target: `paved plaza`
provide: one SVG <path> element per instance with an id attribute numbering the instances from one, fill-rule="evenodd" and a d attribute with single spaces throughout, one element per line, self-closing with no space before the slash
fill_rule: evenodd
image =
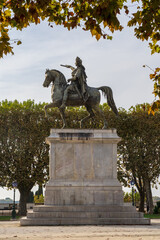
<path id="1" fill-rule="evenodd" d="M 25 227 L 21 227 L 19 221 L 6 221 L 8 222 L 0 221 L 0 240 L 43 240 L 41 239 L 48 240 L 52 240 L 50 239 L 57 240 L 96 240 L 160 240 L 160 219 L 156 220 L 152 220 L 151 225 L 147 226 L 107 226 L 49 226 L 43 226 L 31 227 L 29 226 Z"/>

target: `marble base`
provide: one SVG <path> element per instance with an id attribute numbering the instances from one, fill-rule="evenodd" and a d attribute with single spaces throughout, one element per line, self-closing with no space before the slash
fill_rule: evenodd
<path id="1" fill-rule="evenodd" d="M 117 143 L 120 139 L 117 135 L 115 130 L 73 130 L 75 129 L 57 130 L 53 129 L 47 140 L 51 147 L 50 168 L 50 180 L 46 187 L 45 202 L 46 205 L 93 205 L 118 204 L 123 203 L 123 196 L 121 184 L 117 181 L 117 172 L 116 168 L 117 160 Z"/>

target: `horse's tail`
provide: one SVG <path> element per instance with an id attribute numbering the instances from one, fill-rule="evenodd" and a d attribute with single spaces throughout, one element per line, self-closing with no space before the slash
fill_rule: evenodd
<path id="1" fill-rule="evenodd" d="M 113 96 L 112 90 L 111 88 L 106 86 L 103 86 L 96 89 L 101 90 L 104 96 L 107 100 L 107 102 L 110 107 L 115 114 L 118 115 L 118 111 L 114 101 Z"/>

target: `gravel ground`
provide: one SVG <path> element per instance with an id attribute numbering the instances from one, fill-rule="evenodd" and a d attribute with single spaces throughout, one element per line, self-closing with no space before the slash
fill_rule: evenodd
<path id="1" fill-rule="evenodd" d="M 5 239 L 14 240 L 52 240 L 50 239 L 57 240 L 114 240 L 160 240 L 160 219 L 156 219 L 151 221 L 151 225 L 143 226 L 85 226 L 37 226 L 31 227 L 29 226 L 25 227 L 21 227 L 19 221 L 6 221 L 8 222 L 0 221 L 0 240 L 7 240 Z"/>

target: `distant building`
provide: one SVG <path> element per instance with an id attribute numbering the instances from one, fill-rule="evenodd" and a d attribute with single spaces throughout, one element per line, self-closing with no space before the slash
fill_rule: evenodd
<path id="1" fill-rule="evenodd" d="M 13 203 L 13 200 L 10 198 L 6 198 L 4 199 L 0 199 L 0 203 Z"/>

